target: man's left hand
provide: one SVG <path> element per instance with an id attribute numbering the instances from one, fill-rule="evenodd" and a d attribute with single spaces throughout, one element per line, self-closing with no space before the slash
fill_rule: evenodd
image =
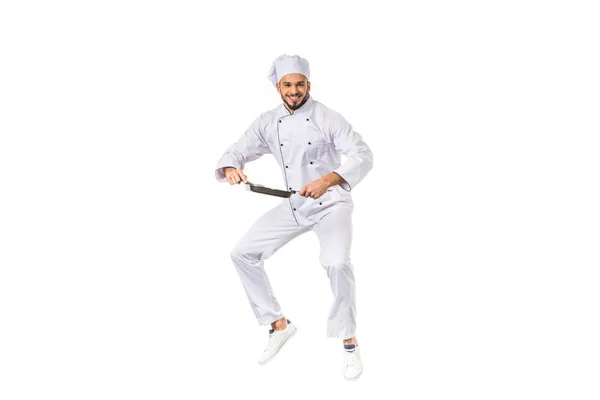
<path id="1" fill-rule="evenodd" d="M 322 178 L 311 182 L 303 187 L 298 193 L 302 196 L 306 197 L 310 197 L 316 199 L 322 196 L 327 190 L 329 186 L 326 180 Z"/>

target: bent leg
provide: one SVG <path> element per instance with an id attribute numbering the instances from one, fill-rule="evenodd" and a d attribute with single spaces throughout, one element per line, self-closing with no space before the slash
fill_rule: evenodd
<path id="1" fill-rule="evenodd" d="M 232 260 L 240 277 L 252 309 L 260 325 L 267 325 L 282 318 L 283 314 L 274 294 L 264 268 L 264 261 L 292 239 L 307 231 L 308 227 L 298 226 L 284 203 L 266 213 L 255 222 L 234 248 L 231 254 Z"/>

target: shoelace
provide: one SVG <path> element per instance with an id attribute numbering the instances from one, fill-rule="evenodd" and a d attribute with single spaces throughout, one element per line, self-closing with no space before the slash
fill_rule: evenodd
<path id="1" fill-rule="evenodd" d="M 269 337 L 266 349 L 265 350 L 265 351 L 270 348 L 275 338 L 275 332 L 269 334 Z"/>
<path id="2" fill-rule="evenodd" d="M 356 355 L 355 351 L 353 352 L 351 352 L 345 351 L 344 357 L 346 365 L 352 366 L 355 364 L 356 360 Z"/>

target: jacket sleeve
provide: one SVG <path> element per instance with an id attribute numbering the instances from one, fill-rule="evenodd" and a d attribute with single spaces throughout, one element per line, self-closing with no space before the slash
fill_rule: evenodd
<path id="1" fill-rule="evenodd" d="M 346 156 L 347 160 L 339 167 L 333 171 L 342 177 L 347 182 L 340 185 L 347 191 L 351 191 L 357 184 L 361 182 L 373 166 L 373 155 L 369 147 L 363 140 L 360 134 L 356 132 L 348 122 L 337 112 L 333 112 L 328 123 L 330 136 L 333 140 L 336 149 Z"/>
<path id="2" fill-rule="evenodd" d="M 229 147 L 218 161 L 216 167 L 215 176 L 218 181 L 225 181 L 225 175 L 222 168 L 229 166 L 244 169 L 246 163 L 260 158 L 262 155 L 270 153 L 268 146 L 263 136 L 262 131 L 261 117 L 258 117 L 250 126 L 238 141 Z"/>

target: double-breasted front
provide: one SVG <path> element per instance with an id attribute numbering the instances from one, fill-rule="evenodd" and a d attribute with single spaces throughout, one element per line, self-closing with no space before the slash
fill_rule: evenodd
<path id="1" fill-rule="evenodd" d="M 372 169 L 373 157 L 371 150 L 361 137 L 341 115 L 309 97 L 307 101 L 292 114 L 282 104 L 276 108 L 260 115 L 237 142 L 230 146 L 218 162 L 215 173 L 217 180 L 225 181 L 223 168 L 229 166 L 243 169 L 246 163 L 255 160 L 265 154 L 272 154 L 280 166 L 287 190 L 299 190 L 307 184 L 331 172 L 338 173 L 346 182 L 331 188 L 317 199 L 308 198 L 295 194 L 284 200 L 298 225 L 312 225 L 333 209 L 342 207 L 353 209 L 353 204 L 350 192 L 366 175 Z M 342 165 L 341 161 L 341 153 L 348 157 Z"/>

